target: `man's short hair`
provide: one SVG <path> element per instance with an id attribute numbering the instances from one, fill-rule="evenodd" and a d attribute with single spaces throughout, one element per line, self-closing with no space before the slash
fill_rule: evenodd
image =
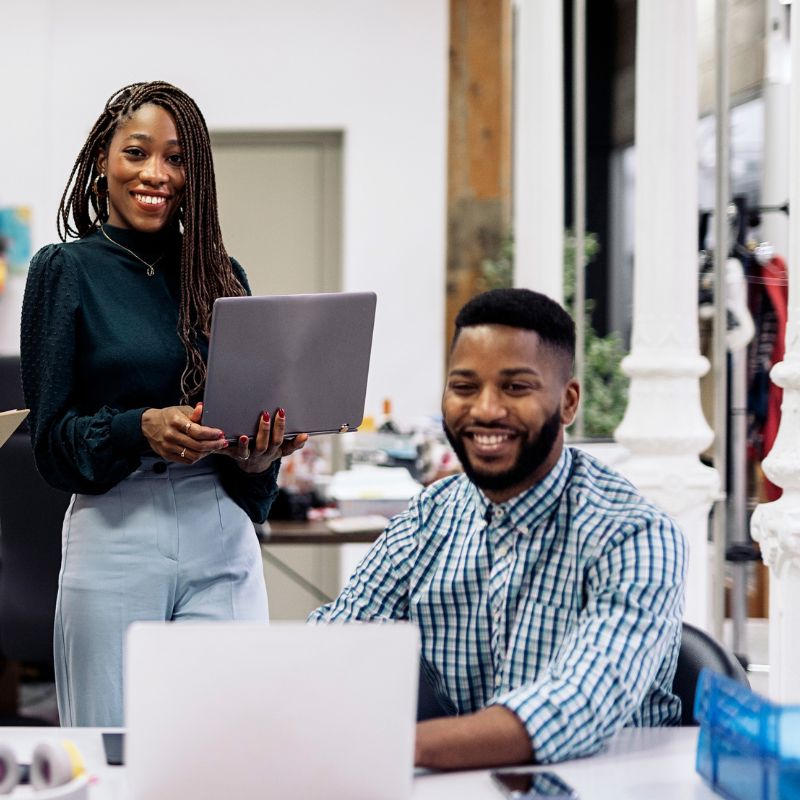
<path id="1" fill-rule="evenodd" d="M 463 328 L 481 325 L 501 325 L 535 331 L 542 343 L 561 353 L 568 361 L 568 370 L 572 370 L 575 353 L 575 325 L 568 313 L 557 303 L 543 294 L 522 288 L 503 288 L 488 291 L 475 296 L 462 307 L 455 319 L 455 331 L 451 345 L 451 351 Z"/>

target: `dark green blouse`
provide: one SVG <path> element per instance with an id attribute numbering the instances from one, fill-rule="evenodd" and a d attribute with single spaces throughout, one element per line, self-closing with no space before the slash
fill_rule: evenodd
<path id="1" fill-rule="evenodd" d="M 105 229 L 116 245 L 96 231 L 77 241 L 43 247 L 31 261 L 22 310 L 21 349 L 23 384 L 27 404 L 31 407 L 30 426 L 37 468 L 51 485 L 70 492 L 99 494 L 107 491 L 139 467 L 142 455 L 153 455 L 141 430 L 141 416 L 147 408 L 180 405 L 180 380 L 187 358 L 178 334 L 180 232 L 172 229 L 152 235 L 105 225 Z M 213 455 L 223 487 L 256 523 L 265 520 L 275 494 L 278 463 L 259 476 L 242 472 L 231 458 Z M 129 248 L 148 263 L 156 262 L 153 277 L 148 276 L 146 265 L 122 248 Z M 234 271 L 249 293 L 249 286 L 241 266 L 232 259 Z M 200 336 L 200 351 L 207 356 L 207 340 Z"/>

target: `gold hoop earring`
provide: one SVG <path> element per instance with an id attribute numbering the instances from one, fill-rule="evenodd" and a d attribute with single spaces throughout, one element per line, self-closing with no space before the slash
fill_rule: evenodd
<path id="1" fill-rule="evenodd" d="M 91 191 L 98 199 L 107 197 L 108 189 L 107 180 L 104 174 L 100 172 L 93 181 Z"/>
<path id="2" fill-rule="evenodd" d="M 95 178 L 91 186 L 91 191 L 96 199 L 95 206 L 98 215 L 101 221 L 107 220 L 110 215 L 110 202 L 107 179 L 104 173 L 99 173 Z"/>

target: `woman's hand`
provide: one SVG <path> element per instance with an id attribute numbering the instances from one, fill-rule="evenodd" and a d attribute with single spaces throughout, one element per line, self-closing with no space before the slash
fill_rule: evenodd
<path id="1" fill-rule="evenodd" d="M 169 461 L 186 464 L 193 464 L 211 453 L 218 452 L 229 446 L 221 430 L 203 426 L 199 422 L 202 416 L 202 403 L 198 403 L 193 410 L 190 406 L 176 406 L 159 409 L 151 408 L 144 412 L 141 423 L 142 431 L 151 449 L 160 457 Z"/>
<path id="2" fill-rule="evenodd" d="M 304 433 L 298 434 L 290 439 L 284 439 L 286 427 L 286 415 L 284 409 L 279 408 L 273 422 L 268 411 L 264 411 L 260 418 L 257 433 L 251 449 L 248 436 L 241 436 L 237 445 L 231 447 L 226 454 L 236 458 L 239 466 L 244 471 L 250 473 L 259 473 L 265 471 L 276 460 L 282 457 L 290 455 L 304 446 L 308 439 L 308 434 Z"/>

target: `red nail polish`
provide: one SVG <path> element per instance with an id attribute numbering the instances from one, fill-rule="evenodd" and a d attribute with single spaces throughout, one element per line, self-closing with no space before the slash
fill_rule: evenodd
<path id="1" fill-rule="evenodd" d="M 248 437 L 243 435 L 239 437 L 239 441 L 241 445 L 247 445 L 248 443 Z"/>
<path id="2" fill-rule="evenodd" d="M 262 419 L 265 423 L 269 423 L 270 421 L 270 415 L 268 411 L 264 410 L 262 413 Z"/>
<path id="3" fill-rule="evenodd" d="M 285 411 L 283 408 L 279 408 L 277 413 L 278 415 L 281 419 L 285 418 Z"/>

